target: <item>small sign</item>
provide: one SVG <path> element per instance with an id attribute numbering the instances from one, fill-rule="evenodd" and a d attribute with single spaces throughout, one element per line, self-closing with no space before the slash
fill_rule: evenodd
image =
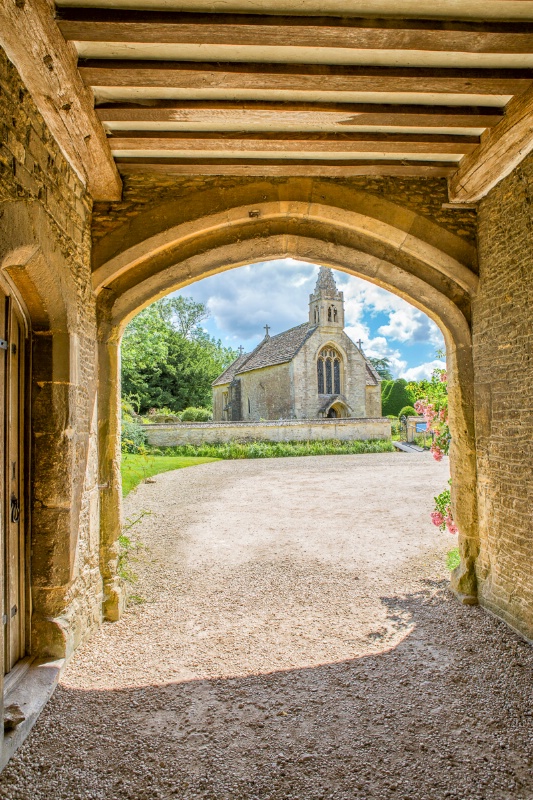
<path id="1" fill-rule="evenodd" d="M 424 422 L 416 422 L 416 432 L 418 433 L 425 432 L 427 428 L 427 424 L 424 420 Z"/>

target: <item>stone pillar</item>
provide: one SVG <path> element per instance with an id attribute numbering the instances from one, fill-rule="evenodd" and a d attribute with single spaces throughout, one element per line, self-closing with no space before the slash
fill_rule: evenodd
<path id="1" fill-rule="evenodd" d="M 479 541 L 477 504 L 476 448 L 474 422 L 474 392 L 472 350 L 470 342 L 458 343 L 446 338 L 450 429 L 452 436 L 450 447 L 450 463 L 452 486 L 452 512 L 459 529 L 458 541 L 461 558 L 461 564 L 451 573 L 451 588 L 464 604 L 477 604 L 476 562 L 479 552 Z"/>
<path id="2" fill-rule="evenodd" d="M 118 620 L 124 608 L 125 600 L 124 587 L 118 575 L 119 538 L 122 530 L 122 502 L 120 465 L 121 459 L 120 442 L 120 401 L 121 397 L 120 380 L 120 332 L 110 324 L 104 303 L 107 298 L 103 298 L 103 302 L 98 303 L 98 359 L 99 381 L 98 414 L 100 504 L 100 565 L 103 582 L 103 610 L 104 618 L 110 621 Z"/>

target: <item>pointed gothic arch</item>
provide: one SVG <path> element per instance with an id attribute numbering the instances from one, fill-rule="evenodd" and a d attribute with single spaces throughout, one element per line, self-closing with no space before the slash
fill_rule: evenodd
<path id="1" fill-rule="evenodd" d="M 473 414 L 473 379 L 470 324 L 470 306 L 478 285 L 473 247 L 423 216 L 362 192 L 354 192 L 346 204 L 346 194 L 332 186 L 322 202 L 311 202 L 295 190 L 292 199 L 259 199 L 253 184 L 237 195 L 205 192 L 187 204 L 159 206 L 143 216 L 142 223 L 134 223 L 107 236 L 95 249 L 93 284 L 98 298 L 100 391 L 100 483 L 111 488 L 102 497 L 102 563 L 110 563 L 120 529 L 119 418 L 119 348 L 122 331 L 129 320 L 143 308 L 172 291 L 222 271 L 262 261 L 290 257 L 332 267 L 366 279 L 402 297 L 432 318 L 443 332 L 447 348 L 450 400 L 450 419 L 454 435 L 451 449 L 455 516 L 460 527 L 461 567 L 454 577 L 456 591 L 468 597 L 475 597 L 474 565 L 478 550 L 475 484 L 475 444 Z M 249 215 L 250 205 L 242 205 L 243 194 L 253 198 L 254 216 Z M 111 573 L 106 579 L 116 596 L 116 583 Z"/>

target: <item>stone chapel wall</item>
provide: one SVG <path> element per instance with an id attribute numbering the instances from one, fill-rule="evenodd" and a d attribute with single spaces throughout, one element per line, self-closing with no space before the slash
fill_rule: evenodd
<path id="1" fill-rule="evenodd" d="M 533 156 L 530 155 L 480 203 L 478 236 L 480 272 L 480 288 L 473 307 L 473 328 L 479 515 L 481 550 L 477 566 L 479 594 L 482 603 L 533 641 L 533 448 L 533 322 Z"/>
<path id="2" fill-rule="evenodd" d="M 11 62 L 0 48 L 0 270 L 10 278 L 27 307 L 33 332 L 33 383 L 31 387 L 31 538 L 32 652 L 39 655 L 64 656 L 101 620 L 102 590 L 99 563 L 99 514 L 96 426 L 96 331 L 95 308 L 90 278 L 90 231 L 92 204 L 82 184 L 61 153 Z"/>

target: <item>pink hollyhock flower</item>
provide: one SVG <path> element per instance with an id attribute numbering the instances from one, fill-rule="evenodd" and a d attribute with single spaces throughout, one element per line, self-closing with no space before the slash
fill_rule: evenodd
<path id="1" fill-rule="evenodd" d="M 446 372 L 442 372 L 440 375 L 440 381 L 444 383 L 445 382 L 447 382 L 447 374 Z"/>
<path id="2" fill-rule="evenodd" d="M 446 422 L 446 410 L 445 408 L 441 408 L 439 414 L 439 418 L 441 422 Z"/>
<path id="3" fill-rule="evenodd" d="M 451 516 L 448 515 L 445 520 L 446 527 L 448 531 L 452 534 L 457 534 L 458 532 L 458 528 L 456 524 L 454 522 Z"/>
<path id="4" fill-rule="evenodd" d="M 434 525 L 438 527 L 442 526 L 443 525 L 445 521 L 444 517 L 442 513 L 438 511 L 433 511 L 431 514 L 431 520 Z"/>
<path id="5" fill-rule="evenodd" d="M 422 400 L 417 400 L 414 405 L 415 410 L 420 414 L 423 414 L 425 409 L 425 405 Z"/>

